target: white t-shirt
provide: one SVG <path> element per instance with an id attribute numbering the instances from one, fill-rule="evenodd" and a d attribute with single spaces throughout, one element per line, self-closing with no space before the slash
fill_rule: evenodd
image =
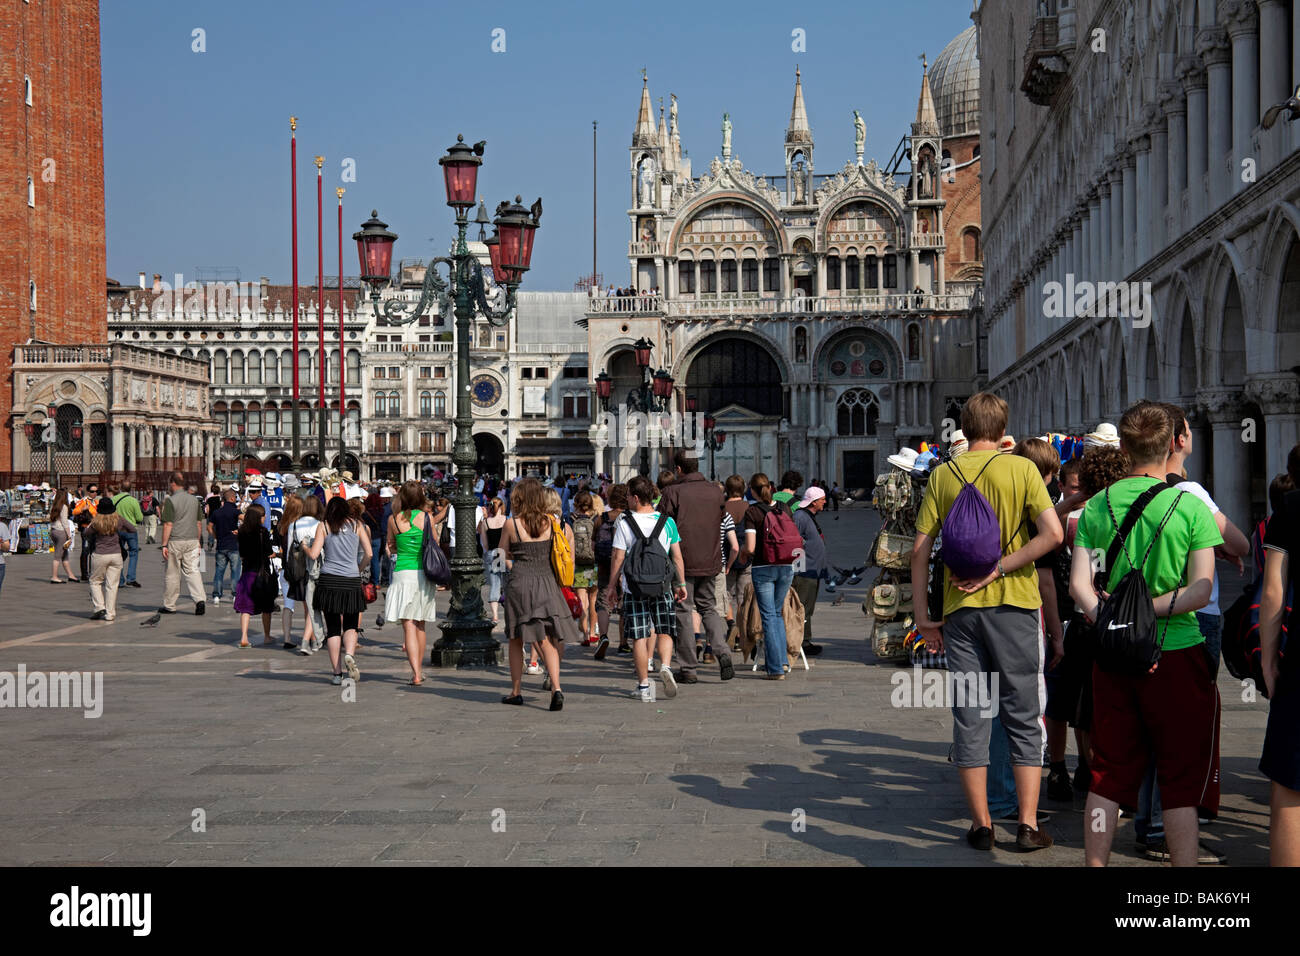
<path id="1" fill-rule="evenodd" d="M 1191 480 L 1181 482 L 1176 485 L 1177 490 L 1185 491 L 1201 500 L 1209 510 L 1212 515 L 1217 515 L 1221 510 L 1203 486 L 1196 482 Z M 1219 579 L 1216 568 L 1212 581 L 1212 593 L 1209 603 L 1197 613 L 1220 615 L 1219 600 Z"/>
<path id="2" fill-rule="evenodd" d="M 456 542 L 456 515 L 454 503 L 448 510 L 447 522 L 447 526 L 449 530 L 449 548 L 454 551 Z M 476 505 L 475 509 L 474 524 L 473 526 L 476 530 L 479 524 L 483 519 L 485 513 L 483 507 Z"/>
<path id="3" fill-rule="evenodd" d="M 621 514 L 616 523 L 612 548 L 616 550 L 629 551 L 635 539 L 624 517 Z M 668 516 L 658 536 L 658 541 L 671 557 L 671 545 L 681 541 L 675 520 Z M 624 510 L 624 515 L 630 515 L 637 523 L 643 535 L 648 536 L 653 530 L 661 514 L 656 511 L 645 513 L 636 513 Z M 622 588 L 627 589 L 626 574 L 620 574 Z"/>

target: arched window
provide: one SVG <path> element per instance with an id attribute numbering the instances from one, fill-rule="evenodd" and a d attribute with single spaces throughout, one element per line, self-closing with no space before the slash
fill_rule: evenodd
<path id="1" fill-rule="evenodd" d="M 831 255 L 826 258 L 826 285 L 828 290 L 837 291 L 840 289 L 840 258 L 836 255 Z"/>
<path id="2" fill-rule="evenodd" d="M 229 384 L 227 356 L 225 352 L 218 350 L 214 356 L 214 365 L 213 382 L 217 385 L 224 385 Z"/>
<path id="3" fill-rule="evenodd" d="M 875 290 L 879 287 L 879 262 L 876 255 L 871 254 L 866 257 L 865 276 L 866 289 Z"/>
<path id="4" fill-rule="evenodd" d="M 879 407 L 875 394 L 866 389 L 850 389 L 841 396 L 837 405 L 837 436 L 874 436 L 879 415 Z"/>
<path id="5" fill-rule="evenodd" d="M 741 267 L 742 273 L 742 291 L 748 293 L 753 293 L 758 291 L 758 260 L 751 258 L 747 258 L 743 260 Z"/>
<path id="6" fill-rule="evenodd" d="M 400 417 L 401 413 L 401 402 L 400 393 L 396 391 L 389 392 L 389 409 L 391 417 Z"/>
<path id="7" fill-rule="evenodd" d="M 278 384 L 278 376 L 279 360 L 278 351 L 273 350 L 267 350 L 264 354 L 264 382 L 268 385 L 274 385 Z"/>
<path id="8" fill-rule="evenodd" d="M 982 250 L 979 230 L 973 227 L 967 229 L 963 232 L 962 239 L 963 258 L 967 261 L 980 261 L 982 257 Z"/>
<path id="9" fill-rule="evenodd" d="M 374 403 L 376 417 L 385 417 L 387 414 L 387 394 L 381 391 L 376 393 Z"/>
<path id="10" fill-rule="evenodd" d="M 293 380 L 293 353 L 291 349 L 285 349 L 280 354 L 280 380 L 283 385 L 291 385 Z"/>
<path id="11" fill-rule="evenodd" d="M 230 377 L 232 385 L 241 385 L 245 384 L 245 361 L 243 351 L 233 351 L 230 355 Z"/>
<path id="12" fill-rule="evenodd" d="M 860 277 L 859 260 L 856 255 L 846 258 L 845 269 L 845 286 L 847 291 L 856 291 L 860 289 Z"/>
<path id="13" fill-rule="evenodd" d="M 329 373 L 328 384 L 338 384 L 339 380 L 339 374 L 340 352 L 337 348 L 328 353 L 329 369 Z"/>
<path id="14" fill-rule="evenodd" d="M 29 107 L 33 105 L 33 86 L 29 75 L 24 75 L 24 96 L 25 104 Z"/>
<path id="15" fill-rule="evenodd" d="M 795 362 L 807 362 L 807 328 L 800 326 L 795 329 Z"/>
<path id="16" fill-rule="evenodd" d="M 721 291 L 727 293 L 733 293 L 737 291 L 737 262 L 733 259 L 727 259 L 722 261 L 721 266 L 721 276 L 722 280 Z"/>
<path id="17" fill-rule="evenodd" d="M 353 349 L 349 349 L 346 354 L 347 380 L 347 384 L 352 385 L 356 385 L 360 384 L 361 371 L 361 355 L 359 350 Z"/>
<path id="18" fill-rule="evenodd" d="M 298 354 L 299 379 L 300 384 L 311 384 L 311 356 L 309 351 L 305 349 L 299 349 Z"/>
<path id="19" fill-rule="evenodd" d="M 247 368 L 247 384 L 251 386 L 260 386 L 262 383 L 262 358 L 260 350 L 253 350 L 248 353 Z"/>
<path id="20" fill-rule="evenodd" d="M 27 193 L 28 195 L 27 202 L 30 208 L 35 206 L 35 191 L 34 182 L 31 176 L 27 176 Z"/>
<path id="21" fill-rule="evenodd" d="M 279 435 L 279 413 L 277 407 L 273 404 L 269 404 L 264 411 L 264 419 L 263 430 L 265 435 L 272 437 Z"/>
<path id="22" fill-rule="evenodd" d="M 919 361 L 921 358 L 921 334 L 919 324 L 913 323 L 908 325 L 906 335 L 907 357 L 909 361 Z"/>
<path id="23" fill-rule="evenodd" d="M 441 391 L 434 392 L 434 412 L 435 416 L 446 417 L 446 399 L 445 392 Z"/>
<path id="24" fill-rule="evenodd" d="M 213 406 L 213 415 L 221 430 L 225 434 L 229 434 L 229 413 L 225 402 L 216 402 Z"/>
<path id="25" fill-rule="evenodd" d="M 249 406 L 247 416 L 247 423 L 246 430 L 248 435 L 255 437 L 261 435 L 261 409 L 260 404 L 256 402 L 252 402 Z"/>
<path id="26" fill-rule="evenodd" d="M 419 416 L 426 418 L 432 416 L 432 393 L 428 391 L 421 391 L 419 397 Z"/>
<path id="27" fill-rule="evenodd" d="M 34 280 L 29 280 L 29 310 L 33 312 L 37 310 L 37 287 Z"/>

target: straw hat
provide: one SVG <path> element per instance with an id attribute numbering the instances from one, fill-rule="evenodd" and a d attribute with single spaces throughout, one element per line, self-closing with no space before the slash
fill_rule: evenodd
<path id="1" fill-rule="evenodd" d="M 919 454 L 917 451 L 909 447 L 904 447 L 895 454 L 887 457 L 887 461 L 892 465 L 904 471 L 910 472 L 914 467 Z"/>
<path id="2" fill-rule="evenodd" d="M 1084 448 L 1089 448 L 1106 446 L 1119 448 L 1119 437 L 1116 427 L 1110 423 L 1104 422 L 1099 424 L 1095 430 L 1084 437 Z"/>

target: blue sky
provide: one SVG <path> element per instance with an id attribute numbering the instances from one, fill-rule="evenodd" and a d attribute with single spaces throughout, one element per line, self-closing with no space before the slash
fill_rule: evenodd
<path id="1" fill-rule="evenodd" d="M 566 290 L 591 267 L 591 121 L 598 120 L 599 267 L 607 283 L 627 283 L 629 148 L 645 66 L 657 113 L 658 97 L 678 94 L 680 136 L 698 174 L 720 150 L 722 112 L 731 112 L 734 155 L 755 173 L 780 174 L 796 62 L 801 69 L 819 173 L 834 172 L 853 156 L 852 109 L 860 110 L 867 124 L 866 154 L 885 164 L 915 114 L 923 50 L 933 59 L 951 38 L 970 25 L 970 0 L 923 3 L 829 0 L 797 12 L 790 3 L 664 4 L 525 2 L 470 3 L 315 0 L 163 2 L 159 0 L 105 0 L 101 3 L 108 272 L 127 284 L 141 271 L 194 278 L 195 268 L 234 267 L 246 282 L 265 274 L 278 283 L 290 278 L 289 115 L 298 116 L 300 282 L 311 283 L 316 273 L 315 154 L 325 155 L 325 273 L 337 272 L 335 186 L 344 185 L 345 275 L 359 272 L 351 234 L 375 207 L 399 236 L 395 257 L 424 257 L 444 251 L 454 228 L 436 161 L 459 134 L 488 143 L 478 183 L 490 213 L 498 201 L 521 193 L 527 206 L 540 194 L 546 207 L 525 289 Z M 343 159 L 355 160 L 356 182 L 341 182 Z M 794 29 L 805 30 L 806 51 L 791 51 Z M 505 53 L 491 51 L 496 28 L 505 30 Z M 193 52 L 195 29 L 203 30 L 205 52 Z"/>

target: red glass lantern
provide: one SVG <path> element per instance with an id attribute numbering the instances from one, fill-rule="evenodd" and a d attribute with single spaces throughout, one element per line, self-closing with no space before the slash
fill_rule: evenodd
<path id="1" fill-rule="evenodd" d="M 500 259 L 503 266 L 514 273 L 513 281 L 519 282 L 523 273 L 529 269 L 535 232 L 538 227 L 541 213 L 541 199 L 537 201 L 530 210 L 521 205 L 521 197 L 517 195 L 514 203 L 499 208 L 499 214 L 494 221 L 500 241 Z"/>
<path id="2" fill-rule="evenodd" d="M 263 445 L 263 439 L 259 437 L 254 442 L 256 447 L 260 449 Z"/>
<path id="3" fill-rule="evenodd" d="M 357 242 L 362 280 L 374 287 L 390 280 L 393 245 L 399 236 L 387 230 L 387 224 L 377 219 L 377 210 L 372 210 L 371 219 L 363 223 L 361 230 L 353 234 L 353 239 Z"/>
<path id="4" fill-rule="evenodd" d="M 653 393 L 658 398 L 664 399 L 668 398 L 672 395 L 674 380 L 663 368 L 654 373 L 653 380 Z"/>
<path id="5" fill-rule="evenodd" d="M 639 368 L 644 369 L 648 368 L 650 364 L 653 345 L 648 339 L 642 338 L 635 343 L 633 347 L 636 363 Z"/>
<path id="6" fill-rule="evenodd" d="M 480 157 L 483 151 L 483 142 L 472 148 L 465 145 L 463 135 L 458 135 L 457 141 L 438 162 L 443 167 L 447 198 L 447 204 L 460 210 L 472 207 L 475 203 L 477 171 L 482 161 Z"/>
<path id="7" fill-rule="evenodd" d="M 716 431 L 714 434 L 714 438 L 717 449 L 721 449 L 724 445 L 726 437 L 726 431 Z"/>
<path id="8" fill-rule="evenodd" d="M 24 426 L 24 432 L 29 440 L 34 440 L 37 432 L 37 426 L 31 423 L 26 423 Z"/>
<path id="9" fill-rule="evenodd" d="M 79 442 L 82 438 L 83 432 L 83 427 L 81 423 L 76 423 L 72 425 L 70 430 L 72 439 Z"/>
<path id="10" fill-rule="evenodd" d="M 704 426 L 707 431 L 711 431 L 715 428 L 716 422 L 716 418 L 707 412 L 704 417 Z"/>
<path id="11" fill-rule="evenodd" d="M 51 419 L 56 418 L 57 414 L 57 406 L 53 404 L 48 405 L 48 415 Z"/>
<path id="12" fill-rule="evenodd" d="M 502 268 L 501 261 L 500 238 L 495 231 L 493 236 L 484 242 L 487 248 L 494 280 L 498 285 L 505 284 L 507 280 L 505 272 Z"/>
<path id="13" fill-rule="evenodd" d="M 613 379 L 606 371 L 602 371 L 595 379 L 598 397 L 602 400 L 608 400 L 612 394 L 612 389 Z"/>
<path id="14" fill-rule="evenodd" d="M 694 414 L 697 409 L 697 398 L 693 395 L 687 395 L 685 399 L 685 405 L 687 413 Z"/>

